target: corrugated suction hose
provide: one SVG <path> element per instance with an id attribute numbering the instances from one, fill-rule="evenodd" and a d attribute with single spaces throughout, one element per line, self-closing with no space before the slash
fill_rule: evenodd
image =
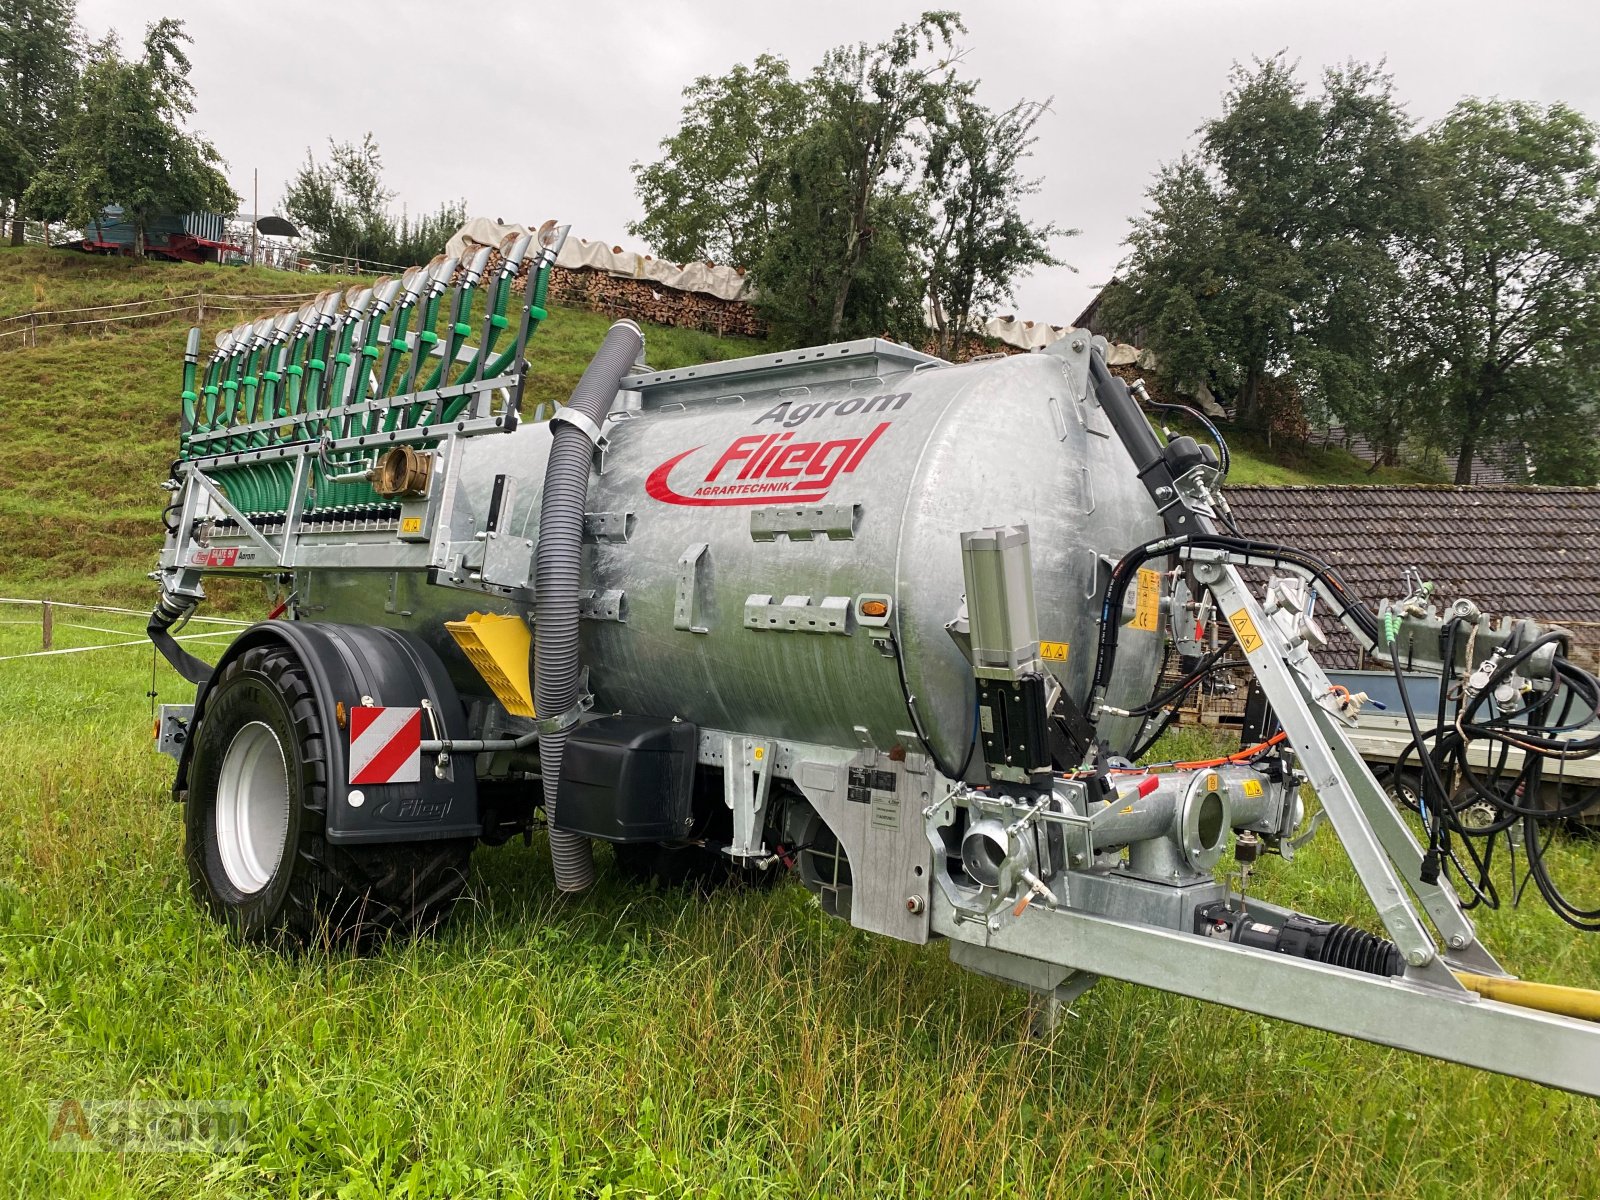
<path id="1" fill-rule="evenodd" d="M 595 448 L 581 424 L 559 419 L 552 422 L 552 443 L 543 484 L 535 565 L 534 691 L 536 711 L 542 719 L 568 712 L 579 699 L 579 603 L 583 522 Z M 558 827 L 557 795 L 567 730 L 539 735 L 540 766 L 555 883 L 563 893 L 586 890 L 596 878 L 589 839 Z M 629 374 L 643 351 L 644 337 L 634 322 L 622 320 L 611 327 L 570 398 L 566 411 L 600 427 L 615 399 L 622 379 Z"/>

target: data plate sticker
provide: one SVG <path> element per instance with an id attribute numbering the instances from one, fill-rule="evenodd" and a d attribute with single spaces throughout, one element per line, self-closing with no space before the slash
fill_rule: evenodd
<path id="1" fill-rule="evenodd" d="M 889 830 L 898 830 L 900 826 L 900 802 L 897 796 L 893 794 L 874 793 L 871 802 L 871 823 L 873 827 Z"/>
<path id="2" fill-rule="evenodd" d="M 1137 574 L 1137 586 L 1134 618 L 1130 624 L 1131 628 L 1155 633 L 1159 625 L 1161 582 L 1161 571 L 1142 567 Z"/>

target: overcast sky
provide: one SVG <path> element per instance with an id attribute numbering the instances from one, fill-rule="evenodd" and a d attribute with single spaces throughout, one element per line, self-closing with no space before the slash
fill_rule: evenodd
<path id="1" fill-rule="evenodd" d="M 195 123 L 222 152 L 245 211 L 252 207 L 252 170 L 259 170 L 262 212 L 274 211 L 309 146 L 325 158 L 327 140 L 376 135 L 390 186 L 415 211 L 464 198 L 469 213 L 533 225 L 557 215 L 578 235 L 639 249 L 624 224 L 638 215 L 629 164 L 654 157 L 657 142 L 675 128 L 684 84 L 769 50 L 805 71 L 841 41 L 880 40 L 929 4 L 822 0 L 785 3 L 591 0 L 571 4 L 397 0 L 276 0 L 269 4 L 218 3 L 214 0 L 79 0 L 79 20 L 91 38 L 115 27 L 131 50 L 151 20 L 176 15 L 194 36 Z M 1600 118 L 1600 4 L 1589 0 L 1498 2 L 1468 0 L 1036 0 L 1025 4 L 956 3 L 967 24 L 965 68 L 991 107 L 1054 96 L 1053 113 L 1039 122 L 1034 173 L 1043 178 L 1030 215 L 1082 231 L 1057 245 L 1057 254 L 1078 269 L 1040 271 L 1019 285 L 1017 312 L 1027 319 L 1070 322 L 1114 270 L 1128 226 L 1158 165 L 1189 148 L 1198 124 L 1217 112 L 1231 62 L 1288 48 L 1311 80 L 1325 64 L 1385 58 L 1413 118 L 1431 121 L 1465 93 L 1567 103 Z"/>

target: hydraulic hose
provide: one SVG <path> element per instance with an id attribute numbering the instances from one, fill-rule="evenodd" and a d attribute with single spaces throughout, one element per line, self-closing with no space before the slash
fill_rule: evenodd
<path id="1" fill-rule="evenodd" d="M 147 635 L 166 661 L 188 682 L 200 686 L 208 683 L 214 670 L 209 664 L 185 651 L 172 636 L 171 628 L 191 616 L 198 604 L 196 599 L 172 596 L 164 592 L 148 620 Z"/>
<path id="2" fill-rule="evenodd" d="M 612 325 L 573 393 L 565 410 L 552 419 L 552 442 L 543 483 L 535 564 L 535 605 L 534 674 L 535 708 L 541 717 L 554 717 L 571 709 L 579 700 L 579 603 L 583 523 L 595 447 L 586 428 L 598 430 L 615 400 L 622 379 L 630 373 L 644 346 L 643 334 L 632 321 L 622 320 Z M 540 769 L 555 882 L 561 892 L 583 891 L 594 882 L 595 872 L 588 838 L 560 828 L 557 801 L 567 730 L 539 735 Z"/>

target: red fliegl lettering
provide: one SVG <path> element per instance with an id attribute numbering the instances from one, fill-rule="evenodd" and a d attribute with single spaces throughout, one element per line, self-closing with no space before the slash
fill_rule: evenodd
<path id="1" fill-rule="evenodd" d="M 674 469 L 704 447 L 693 447 L 660 464 L 650 474 L 645 485 L 648 496 L 666 503 L 707 506 L 820 501 L 839 476 L 854 472 L 891 423 L 883 421 L 863 437 L 797 443 L 792 432 L 736 437 L 690 493 L 676 491 L 669 480 Z"/>

